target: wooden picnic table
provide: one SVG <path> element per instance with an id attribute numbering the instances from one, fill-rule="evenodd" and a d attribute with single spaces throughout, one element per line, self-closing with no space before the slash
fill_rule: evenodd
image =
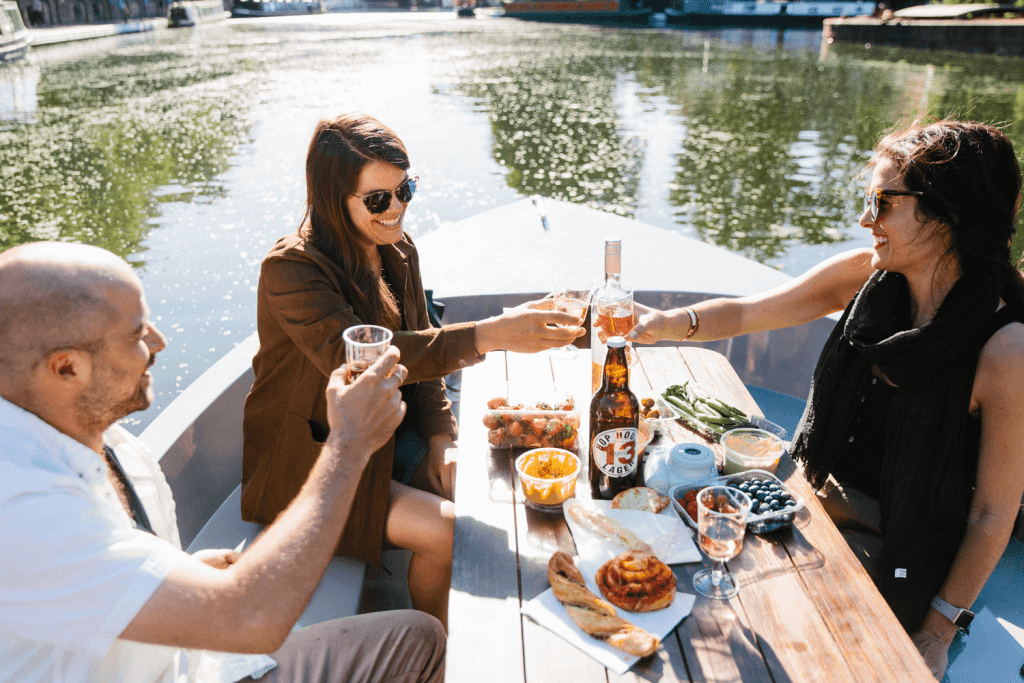
<path id="1" fill-rule="evenodd" d="M 572 361 L 555 360 L 544 354 L 491 353 L 483 363 L 464 370 L 460 406 L 460 453 L 456 487 L 456 512 L 446 680 L 452 683 L 515 681 L 569 683 L 613 680 L 787 682 L 819 681 L 856 683 L 880 681 L 934 681 L 918 652 L 788 456 L 780 464 L 776 475 L 807 501 L 791 529 L 763 536 L 747 535 L 740 555 L 727 564 L 742 586 L 738 596 L 724 602 L 698 596 L 692 613 L 664 640 L 655 655 L 641 660 L 621 677 L 519 612 L 521 605 L 548 589 L 547 563 L 557 549 L 576 555 L 574 542 L 563 516 L 526 508 L 512 462 L 522 450 L 491 449 L 482 420 L 487 400 L 506 393 L 506 382 L 542 386 L 556 382 L 573 393 L 583 416 L 577 450 L 586 464 L 591 353 L 585 349 Z M 692 379 L 718 397 L 751 413 L 762 414 L 732 367 L 723 355 L 697 347 L 638 348 L 640 362 L 631 368 L 631 385 L 636 394 Z M 692 575 L 710 561 L 672 566 L 679 590 L 692 593 Z M 659 436 L 649 449 L 661 443 L 705 441 L 681 425 L 671 424 L 669 435 Z M 590 498 L 585 470 L 577 482 L 576 497 Z M 720 462 L 721 447 L 713 445 Z"/>

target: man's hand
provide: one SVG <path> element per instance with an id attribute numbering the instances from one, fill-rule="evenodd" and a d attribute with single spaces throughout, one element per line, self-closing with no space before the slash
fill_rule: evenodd
<path id="1" fill-rule="evenodd" d="M 393 346 L 350 385 L 346 385 L 347 367 L 343 365 L 332 373 L 326 392 L 328 422 L 331 430 L 329 440 L 356 444 L 367 447 L 372 452 L 383 446 L 393 434 L 407 411 L 399 389 L 408 373 L 407 369 L 398 363 L 400 356 L 399 350 Z"/>
<path id="2" fill-rule="evenodd" d="M 948 649 L 952 640 L 923 628 L 911 635 L 912 641 L 920 652 L 926 664 L 930 669 L 933 676 L 938 680 L 942 679 L 948 664 Z"/>
<path id="3" fill-rule="evenodd" d="M 241 556 L 241 553 L 230 549 L 205 549 L 193 553 L 192 556 L 207 565 L 217 569 L 224 569 L 236 563 Z"/>

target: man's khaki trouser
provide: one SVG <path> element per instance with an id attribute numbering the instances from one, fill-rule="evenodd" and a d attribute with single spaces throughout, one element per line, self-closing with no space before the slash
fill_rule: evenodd
<path id="1" fill-rule="evenodd" d="M 425 613 L 412 610 L 397 610 L 356 616 L 317 624 L 292 633 L 281 648 L 271 655 L 278 665 L 259 679 L 259 683 L 442 683 L 444 677 L 446 637 L 440 622 Z"/>

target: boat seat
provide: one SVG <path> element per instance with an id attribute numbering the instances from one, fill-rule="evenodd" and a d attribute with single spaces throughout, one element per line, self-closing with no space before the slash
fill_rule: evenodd
<path id="1" fill-rule="evenodd" d="M 999 562 L 972 607 L 976 615 L 967 637 L 957 635 L 949 650 L 949 665 L 942 683 L 1021 681 L 1020 672 L 1024 663 L 1024 593 L 1020 589 L 1024 579 L 1024 544 L 1015 538 L 1010 541 Z"/>
<path id="2" fill-rule="evenodd" d="M 806 402 L 793 396 L 753 385 L 745 385 L 751 395 L 761 410 L 765 418 L 786 429 L 787 433 L 786 440 L 792 440 L 795 435 L 797 426 L 805 408 Z"/>
<path id="3" fill-rule="evenodd" d="M 347 616 L 352 616 L 358 613 L 367 564 L 352 559 L 335 556 L 329 564 L 315 592 L 305 610 L 296 623 L 293 630 L 325 621 Z M 204 549 L 235 548 L 245 540 L 245 548 L 249 548 L 264 528 L 259 524 L 243 521 L 240 516 L 241 487 L 239 485 L 220 506 L 203 527 L 187 549 L 189 553 Z"/>

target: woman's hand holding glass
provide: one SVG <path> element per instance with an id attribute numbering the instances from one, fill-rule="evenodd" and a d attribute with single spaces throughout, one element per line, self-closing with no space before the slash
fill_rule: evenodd
<path id="1" fill-rule="evenodd" d="M 505 309 L 501 315 L 477 322 L 475 344 L 477 352 L 481 354 L 496 350 L 504 350 L 522 353 L 533 353 L 568 344 L 586 332 L 575 315 L 553 309 L 553 301 L 548 298 L 522 304 L 514 308 Z"/>
<path id="2" fill-rule="evenodd" d="M 554 310 L 566 312 L 577 317 L 577 323 L 571 327 L 582 326 L 589 306 L 594 285 L 592 280 L 568 275 L 560 275 L 557 280 L 556 287 L 550 297 Z M 570 360 L 578 355 L 578 349 L 572 343 L 549 349 L 548 353 L 559 359 Z"/>
<path id="3" fill-rule="evenodd" d="M 653 344 L 663 340 L 682 340 L 689 330 L 690 319 L 687 313 L 682 309 L 675 309 L 668 311 L 660 311 L 635 303 L 634 304 L 639 320 L 626 337 L 627 341 L 643 344 Z"/>

